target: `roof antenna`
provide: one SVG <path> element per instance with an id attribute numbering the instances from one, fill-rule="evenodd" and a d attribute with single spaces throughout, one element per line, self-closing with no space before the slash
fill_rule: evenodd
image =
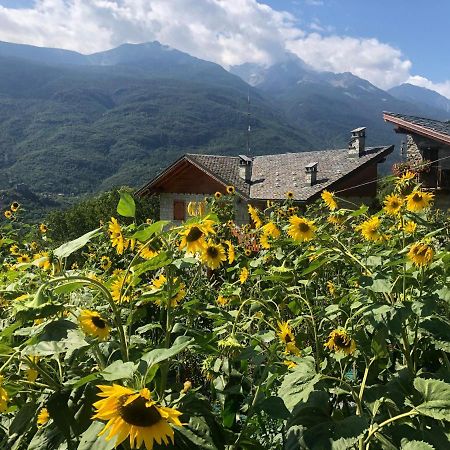
<path id="1" fill-rule="evenodd" d="M 251 130 L 250 121 L 250 87 L 248 87 L 247 107 L 247 153 L 249 156 L 251 152 L 250 145 L 250 134 Z"/>

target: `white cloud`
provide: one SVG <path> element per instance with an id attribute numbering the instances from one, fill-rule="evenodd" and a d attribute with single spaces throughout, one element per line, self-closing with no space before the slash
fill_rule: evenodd
<path id="1" fill-rule="evenodd" d="M 430 80 L 426 78 L 421 76 L 416 75 L 414 76 L 410 76 L 407 81 L 409 83 L 418 86 L 433 90 L 450 99 L 450 79 L 442 83 L 435 83 Z"/>
<path id="2" fill-rule="evenodd" d="M 402 55 L 401 51 L 375 39 L 361 39 L 344 36 L 330 35 L 330 29 L 317 22 L 310 24 L 311 34 L 299 28 L 295 17 L 284 11 L 277 11 L 258 0 L 35 0 L 33 7 L 22 9 L 15 9 L 0 6 L 0 40 L 76 50 L 86 54 L 114 47 L 126 42 L 136 43 L 156 40 L 201 58 L 216 62 L 226 67 L 247 62 L 253 62 L 268 65 L 283 57 L 285 50 L 293 52 L 317 69 L 338 72 L 349 71 L 383 88 L 390 87 L 410 79 L 411 62 Z M 447 82 L 436 86 L 449 95 Z M 306 0 L 311 4 L 322 5 L 323 0 Z M 324 35 L 322 29 L 327 31 L 328 35 Z"/>

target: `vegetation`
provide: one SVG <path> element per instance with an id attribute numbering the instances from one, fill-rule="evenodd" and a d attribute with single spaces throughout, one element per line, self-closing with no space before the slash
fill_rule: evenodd
<path id="1" fill-rule="evenodd" d="M 355 210 L 332 193 L 324 192 L 321 200 L 300 216 L 289 193 L 284 204 L 268 204 L 265 211 L 249 208 L 254 226 L 239 226 L 232 221 L 233 186 L 202 203 L 189 204 L 190 220 L 174 227 L 166 222 L 141 223 L 136 219 L 136 204 L 128 192 L 121 192 L 116 214 L 108 223 L 54 249 L 47 224 L 33 227 L 20 224 L 20 205 L 15 203 L 6 211 L 9 223 L 2 228 L 2 280 L 0 348 L 0 448 L 77 450 L 122 448 L 231 449 L 442 449 L 450 446 L 450 287 L 449 219 L 430 208 L 434 197 L 414 184 L 414 174 L 408 172 L 392 180 L 391 192 L 383 201 L 383 209 L 372 215 L 365 206 Z"/>

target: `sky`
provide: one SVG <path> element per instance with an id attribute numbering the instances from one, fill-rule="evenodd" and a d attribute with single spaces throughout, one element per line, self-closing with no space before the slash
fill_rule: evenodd
<path id="1" fill-rule="evenodd" d="M 286 52 L 292 52 L 316 69 L 337 72 L 349 71 L 384 89 L 407 82 L 432 89 L 450 98 L 450 41 L 447 30 L 450 17 L 450 0 L 163 0 L 0 0 L 0 40 L 4 41 L 68 49 L 88 54 L 115 47 L 125 42 L 138 43 L 156 40 L 200 58 L 215 62 L 227 68 L 246 62 L 268 65 L 281 61 Z"/>

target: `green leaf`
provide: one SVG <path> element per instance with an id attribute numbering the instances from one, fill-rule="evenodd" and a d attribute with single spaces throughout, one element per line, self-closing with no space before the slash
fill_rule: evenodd
<path id="1" fill-rule="evenodd" d="M 423 403 L 422 403 L 414 408 L 422 414 L 438 420 L 443 420 L 450 421 L 450 384 L 440 380 L 417 378 L 414 381 L 414 388 L 421 393 L 423 397 Z"/>
<path id="2" fill-rule="evenodd" d="M 107 442 L 104 435 L 100 436 L 97 435 L 101 432 L 105 425 L 103 422 L 93 421 L 89 428 L 80 436 L 80 442 L 76 450 L 110 450 L 114 448 L 116 439 L 113 438 Z"/>
<path id="3" fill-rule="evenodd" d="M 107 367 L 101 372 L 101 376 L 108 381 L 112 381 L 120 379 L 128 379 L 132 377 L 137 367 L 133 362 L 128 362 L 124 363 L 123 361 L 119 360 L 120 361 L 115 361 Z"/>
<path id="4" fill-rule="evenodd" d="M 146 242 L 155 234 L 160 234 L 163 229 L 166 225 L 170 223 L 169 221 L 159 221 L 146 226 L 142 229 L 140 229 L 134 233 L 131 237 L 131 238 L 136 239 L 142 242 Z"/>
<path id="5" fill-rule="evenodd" d="M 420 324 L 420 329 L 424 331 L 433 337 L 432 341 L 436 348 L 442 350 L 446 352 L 450 352 L 450 325 L 449 321 L 444 318 L 436 317 L 432 317 L 422 320 Z"/>
<path id="6" fill-rule="evenodd" d="M 63 294 L 67 294 L 83 287 L 83 283 L 77 282 L 71 282 L 60 285 L 53 289 L 53 292 L 58 295 Z"/>
<path id="7" fill-rule="evenodd" d="M 120 199 L 117 208 L 117 213 L 125 217 L 135 217 L 135 202 L 133 198 L 129 193 L 124 191 L 120 191 L 119 193 L 120 195 Z"/>
<path id="8" fill-rule="evenodd" d="M 35 415 L 37 410 L 37 406 L 34 402 L 30 402 L 20 407 L 20 408 L 14 418 L 9 428 L 9 435 L 17 434 L 21 434 L 25 432 L 30 426 Z"/>
<path id="9" fill-rule="evenodd" d="M 307 401 L 310 393 L 314 390 L 314 386 L 320 379 L 320 375 L 317 374 L 315 368 L 315 361 L 313 357 L 307 356 L 300 361 L 293 371 L 286 375 L 280 387 L 278 394 L 280 396 L 288 410 L 292 411 L 297 404 L 302 401 Z"/>
<path id="10" fill-rule="evenodd" d="M 419 441 L 415 440 L 406 442 L 404 443 L 402 439 L 402 443 L 401 450 L 437 450 L 433 446 L 423 441 Z"/>
<path id="11" fill-rule="evenodd" d="M 174 356 L 182 351 L 195 340 L 191 337 L 185 336 L 181 336 L 176 339 L 171 347 L 167 349 L 164 348 L 151 350 L 151 351 L 143 355 L 141 359 L 146 362 L 149 368 L 156 364 L 157 364 Z"/>
<path id="12" fill-rule="evenodd" d="M 280 397 L 272 397 L 267 398 L 256 406 L 261 410 L 267 413 L 272 418 L 285 420 L 289 417 L 290 413 L 287 409 L 283 401 Z"/>
<path id="13" fill-rule="evenodd" d="M 162 252 L 153 258 L 142 263 L 136 265 L 131 268 L 135 277 L 138 277 L 144 273 L 161 268 L 162 267 L 166 266 L 171 263 L 172 259 L 168 255 L 166 252 Z"/>
<path id="14" fill-rule="evenodd" d="M 70 255 L 84 246 L 94 237 L 100 234 L 100 228 L 94 229 L 96 230 L 91 231 L 72 241 L 63 244 L 54 251 L 55 256 L 59 258 L 66 258 Z"/>

